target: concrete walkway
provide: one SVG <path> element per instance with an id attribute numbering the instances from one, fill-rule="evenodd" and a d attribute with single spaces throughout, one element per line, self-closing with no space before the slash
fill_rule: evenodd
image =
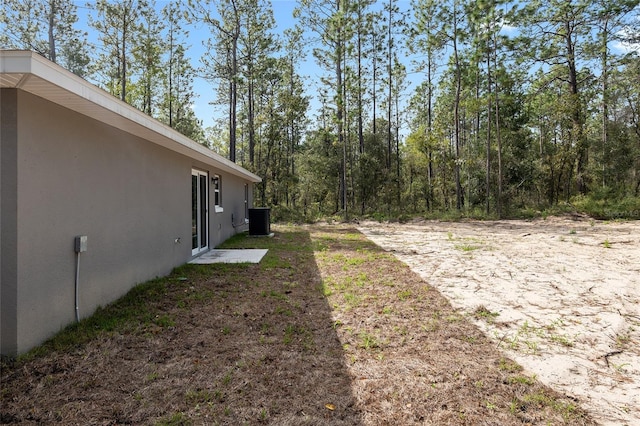
<path id="1" fill-rule="evenodd" d="M 189 263 L 194 264 L 230 263 L 259 263 L 268 250 L 266 249 L 230 249 L 226 250 L 218 249 L 213 249 L 209 251 L 189 262 Z"/>

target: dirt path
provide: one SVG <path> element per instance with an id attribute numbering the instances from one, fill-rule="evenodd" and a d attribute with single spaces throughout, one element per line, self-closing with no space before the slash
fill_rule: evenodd
<path id="1" fill-rule="evenodd" d="M 640 222 L 609 223 L 565 218 L 548 218 L 544 220 L 442 223 L 429 221 L 409 224 L 362 223 L 359 229 L 372 241 L 393 253 L 450 300 L 452 304 L 472 316 L 484 332 L 510 356 L 550 387 L 573 397 L 603 425 L 640 424 Z"/>

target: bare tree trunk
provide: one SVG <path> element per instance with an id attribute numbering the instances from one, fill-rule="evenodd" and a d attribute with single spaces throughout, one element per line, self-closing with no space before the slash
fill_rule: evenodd
<path id="1" fill-rule="evenodd" d="M 339 29 L 336 44 L 337 49 L 336 54 L 335 72 L 336 72 L 337 113 L 338 139 L 339 146 L 342 146 L 343 153 L 342 164 L 342 171 L 340 179 L 340 184 L 342 188 L 342 205 L 345 221 L 349 220 L 348 219 L 347 196 L 346 183 L 347 182 L 346 175 L 347 158 L 346 155 L 346 141 L 344 135 L 344 107 L 343 90 L 342 67 L 342 56 L 343 44 L 341 29 Z M 336 0 L 336 7 L 339 12 L 341 11 L 341 0 Z"/>
<path id="2" fill-rule="evenodd" d="M 492 104 L 491 100 L 492 90 L 491 61 L 489 50 L 487 49 L 487 84 L 488 88 L 487 99 L 487 129 L 486 152 L 486 203 L 486 214 L 489 215 L 490 211 L 490 197 L 491 193 L 490 189 L 491 157 L 491 116 Z"/>
<path id="3" fill-rule="evenodd" d="M 460 113 L 459 115 L 461 91 L 461 73 L 459 59 L 457 40 L 457 17 L 456 15 L 454 25 L 454 32 L 453 41 L 454 57 L 456 73 L 455 77 L 456 81 L 454 105 L 454 131 L 455 153 L 455 170 L 456 198 L 456 208 L 459 212 L 462 208 L 462 192 L 460 172 L 460 157 L 461 153 L 460 140 Z M 453 13 L 457 13 L 457 9 L 455 5 L 456 11 Z"/>
<path id="4" fill-rule="evenodd" d="M 57 7 L 56 0 L 49 0 L 48 33 L 49 54 L 49 58 L 52 62 L 56 63 L 56 49 L 54 32 L 55 22 L 55 16 Z"/>
<path id="5" fill-rule="evenodd" d="M 499 80 L 496 77 L 495 90 L 495 110 L 497 149 L 498 171 L 498 180 L 497 203 L 497 214 L 498 218 L 502 218 L 502 207 L 503 177 L 502 154 L 502 147 L 500 121 L 500 110 L 499 95 L 500 91 L 498 85 Z M 494 74 L 497 74 L 498 70 L 497 65 L 497 39 L 496 41 L 497 34 L 494 33 Z"/>

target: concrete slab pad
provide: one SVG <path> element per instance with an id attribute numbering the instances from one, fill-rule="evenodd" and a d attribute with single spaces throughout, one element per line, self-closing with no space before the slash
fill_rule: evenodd
<path id="1" fill-rule="evenodd" d="M 221 249 L 213 249 L 208 252 L 192 260 L 188 263 L 195 264 L 229 263 L 259 263 L 264 256 L 268 251 L 268 249 L 229 249 L 225 250 Z"/>

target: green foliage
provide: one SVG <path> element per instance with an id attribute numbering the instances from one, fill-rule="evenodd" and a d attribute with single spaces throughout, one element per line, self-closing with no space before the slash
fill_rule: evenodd
<path id="1" fill-rule="evenodd" d="M 284 205 L 276 205 L 271 207 L 271 218 L 274 222 L 285 223 L 294 223 L 296 224 L 313 222 L 314 215 L 310 213 L 307 217 L 304 215 L 302 210 L 298 208 L 295 208 Z"/>
<path id="2" fill-rule="evenodd" d="M 32 50 L 58 64 L 81 77 L 85 77 L 90 60 L 87 34 L 82 32 L 78 27 L 78 5 L 72 0 L 58 0 L 54 1 L 42 0 L 3 0 L 0 12 L 0 49 L 21 49 Z"/>
<path id="3" fill-rule="evenodd" d="M 611 191 L 594 192 L 592 196 L 583 196 L 577 197 L 572 200 L 572 204 L 577 210 L 590 216 L 596 219 L 608 220 L 623 219 L 631 219 L 636 220 L 640 219 L 640 197 L 631 196 L 620 198 L 616 197 L 608 198 Z"/>
<path id="4" fill-rule="evenodd" d="M 606 2 L 439 2 L 432 0 L 412 0 L 410 8 L 395 0 L 380 5 L 370 0 L 350 3 L 302 0 L 294 12 L 298 26 L 277 34 L 272 5 L 264 0 L 167 2 L 160 5 L 143 0 L 100 1 L 81 9 L 68 0 L 6 0 L 0 13 L 0 43 L 3 47 L 32 49 L 80 75 L 88 75 L 103 88 L 197 142 L 230 157 L 232 140 L 238 163 L 264 179 L 254 188 L 255 204 L 272 207 L 273 221 L 294 223 L 361 218 L 404 221 L 419 217 L 447 219 L 517 217 L 524 218 L 579 211 L 600 219 L 636 219 L 640 217 L 640 87 L 635 83 L 640 70 L 640 57 L 608 48 L 613 40 L 637 32 L 635 1 L 621 0 Z M 211 82 L 220 116 L 216 124 L 203 131 L 200 112 L 194 112 L 196 75 Z M 202 58 L 190 57 L 191 27 L 204 26 L 209 29 Z M 77 23 L 79 10 L 87 15 L 97 46 L 89 46 Z M 310 82 L 297 71 L 310 51 L 319 70 Z M 412 64 L 400 55 L 404 44 L 418 60 Z M 406 72 L 416 75 L 419 83 L 407 91 Z M 311 122 L 310 98 L 318 107 Z M 506 26 L 521 28 L 517 35 L 505 30 Z"/>

